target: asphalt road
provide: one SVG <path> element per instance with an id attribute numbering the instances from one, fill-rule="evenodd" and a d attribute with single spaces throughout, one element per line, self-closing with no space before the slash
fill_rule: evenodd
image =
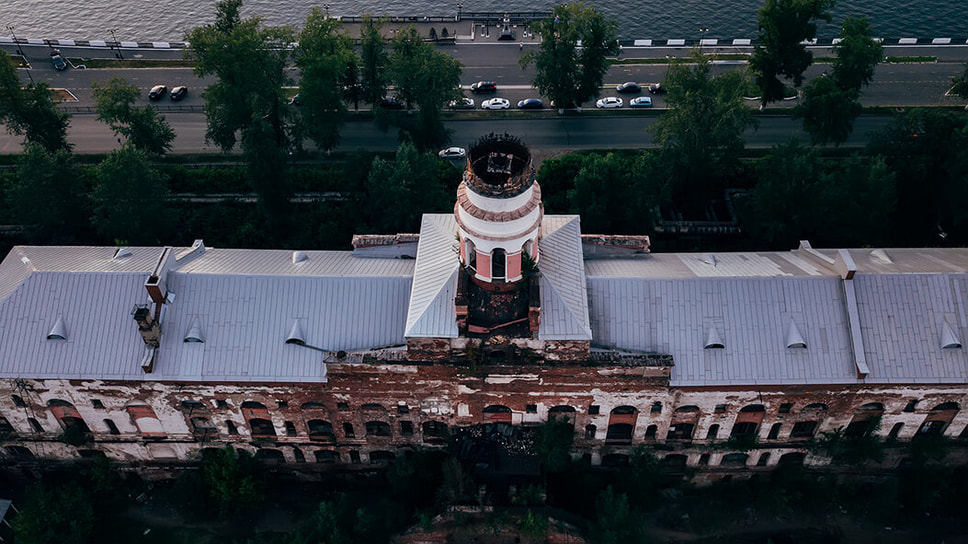
<path id="1" fill-rule="evenodd" d="M 559 117 L 547 111 L 538 123 L 531 118 L 494 112 L 489 120 L 459 120 L 446 123 L 455 144 L 468 143 L 487 133 L 506 131 L 521 136 L 532 146 L 549 153 L 571 149 L 644 147 L 652 145 L 651 134 L 644 129 L 654 121 L 654 117 L 633 115 L 617 110 L 609 113 L 608 117 L 580 116 Z M 199 109 L 203 102 L 199 93 L 212 79 L 198 79 L 189 68 L 99 69 L 69 69 L 61 73 L 52 69 L 44 46 L 23 46 L 34 68 L 29 71 L 34 80 L 70 90 L 79 100 L 67 107 L 84 109 L 93 106 L 91 85 L 115 76 L 122 77 L 144 89 L 146 103 L 147 90 L 155 84 L 186 85 L 191 89 L 187 98 L 174 105 L 165 97 L 159 105 Z M 959 105 L 962 100 L 944 96 L 951 78 L 965 69 L 952 55 L 968 53 L 964 48 L 943 48 L 946 61 L 928 64 L 882 64 L 877 67 L 873 84 L 864 91 L 861 101 L 866 105 L 896 106 Z M 473 46 L 458 45 L 440 48 L 458 57 L 464 65 L 463 85 L 482 79 L 497 81 L 499 88 L 498 94 L 475 96 L 476 103 L 491 96 L 500 96 L 515 101 L 538 94 L 530 85 L 532 69 L 523 70 L 516 64 L 523 52 L 516 44 L 492 43 Z M 78 153 L 105 153 L 118 147 L 117 137 L 90 114 L 73 116 L 70 133 Z M 178 135 L 172 150 L 177 153 L 218 151 L 204 143 L 205 119 L 201 113 L 164 113 Z M 363 147 L 376 150 L 395 150 L 398 141 L 395 132 L 382 133 L 369 122 L 351 122 L 346 125 L 339 150 Z M 626 64 L 613 66 L 607 74 L 602 96 L 616 95 L 613 86 L 624 81 L 637 81 L 645 84 L 664 80 L 667 64 Z M 763 117 L 759 130 L 747 134 L 748 146 L 771 146 L 795 135 L 807 141 L 798 123 L 785 117 Z M 888 117 L 867 116 L 860 118 L 848 145 L 861 145 L 869 131 L 888 122 Z M 623 52 L 623 58 L 646 56 L 689 54 L 685 48 L 635 50 L 629 48 Z M 126 57 L 169 58 L 180 56 L 178 51 L 143 50 L 126 53 Z M 20 139 L 4 133 L 0 137 L 0 153 L 20 152 Z M 112 56 L 107 51 L 62 49 L 64 56 Z M 807 69 L 807 77 L 815 77 L 830 67 L 819 63 Z M 890 54 L 938 54 L 938 51 L 917 49 L 909 52 L 890 51 Z M 714 71 L 742 68 L 734 62 L 714 65 Z M 792 106 L 795 101 L 770 106 L 771 111 Z M 657 109 L 665 105 L 662 97 L 654 97 Z M 718 48 L 717 52 L 737 52 L 730 48 Z M 524 52 L 536 46 L 527 43 Z M 12 52 L 14 47 L 6 45 L 2 48 Z"/>
<path id="2" fill-rule="evenodd" d="M 457 145 L 468 145 L 487 134 L 508 132 L 521 138 L 540 155 L 551 155 L 571 150 L 644 148 L 654 146 L 651 133 L 647 129 L 655 122 L 655 116 L 625 114 L 618 112 L 605 116 L 573 115 L 562 117 L 547 112 L 539 118 L 514 114 L 497 114 L 495 119 L 452 120 L 444 123 L 451 134 L 451 141 Z M 115 135 L 92 115 L 74 115 L 69 133 L 77 153 L 105 153 L 120 147 Z M 342 141 L 335 151 L 349 151 L 361 148 L 377 151 L 394 151 L 399 143 L 395 129 L 383 133 L 369 120 L 347 122 L 342 131 Z M 204 116 L 199 114 L 173 113 L 166 116 L 177 135 L 173 148 L 174 153 L 218 152 L 217 148 L 205 144 L 204 137 L 206 126 Z M 771 147 L 796 135 L 803 143 L 809 141 L 799 122 L 782 115 L 760 116 L 760 127 L 746 133 L 748 147 Z M 863 145 L 869 132 L 887 125 L 892 117 L 881 115 L 864 115 L 856 121 L 854 133 L 845 145 Z M 0 136 L 0 153 L 19 153 L 20 138 L 4 134 Z"/>

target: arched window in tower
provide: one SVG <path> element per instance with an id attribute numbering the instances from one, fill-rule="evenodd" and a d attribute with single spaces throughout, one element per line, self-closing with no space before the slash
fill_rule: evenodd
<path id="1" fill-rule="evenodd" d="M 476 272 L 477 256 L 476 248 L 472 240 L 465 238 L 464 240 L 465 246 L 465 250 L 466 266 L 471 270 Z"/>
<path id="2" fill-rule="evenodd" d="M 491 276 L 492 280 L 502 280 L 506 278 L 506 252 L 500 248 L 496 248 L 492 251 L 491 260 Z"/>
<path id="3" fill-rule="evenodd" d="M 522 253 L 527 255 L 528 257 L 533 259 L 533 252 L 534 240 L 527 240 L 522 246 Z"/>

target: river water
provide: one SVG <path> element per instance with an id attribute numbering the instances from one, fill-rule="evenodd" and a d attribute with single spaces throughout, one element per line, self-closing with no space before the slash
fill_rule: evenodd
<path id="1" fill-rule="evenodd" d="M 214 20 L 215 0 L 0 0 L 0 32 L 11 33 L 6 28 L 12 25 L 18 38 L 111 40 L 110 28 L 120 41 L 181 41 L 187 29 Z M 763 0 L 598 0 L 593 4 L 599 11 L 619 21 L 619 37 L 630 39 L 698 39 L 700 28 L 708 28 L 707 38 L 754 38 L 756 34 L 756 14 Z M 818 25 L 818 38 L 831 38 L 837 35 L 840 21 L 847 16 L 865 16 L 871 19 L 875 36 L 887 38 L 913 37 L 917 38 L 962 37 L 968 35 L 968 0 L 840 0 L 832 13 L 834 23 Z M 452 16 L 458 13 L 458 1 L 398 0 L 389 4 L 380 0 L 334 0 L 326 3 L 309 0 L 246 0 L 242 14 L 262 16 L 267 25 L 299 25 L 313 6 L 328 7 L 332 15 L 358 15 L 362 13 L 415 16 Z M 556 2 L 547 0 L 468 0 L 462 4 L 464 11 L 549 11 Z"/>

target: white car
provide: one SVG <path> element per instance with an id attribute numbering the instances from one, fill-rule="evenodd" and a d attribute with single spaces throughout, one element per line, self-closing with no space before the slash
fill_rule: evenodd
<path id="1" fill-rule="evenodd" d="M 481 102 L 481 108 L 484 109 L 494 110 L 505 109 L 510 109 L 510 103 L 507 99 L 501 98 L 492 98 Z"/>
<path id="2" fill-rule="evenodd" d="M 616 97 L 604 97 L 606 98 L 599 99 L 596 103 L 596 107 L 601 109 L 614 108 L 619 108 L 623 106 L 623 99 Z"/>
<path id="3" fill-rule="evenodd" d="M 438 152 L 438 157 L 448 159 L 457 159 L 466 157 L 466 150 L 461 147 L 449 147 L 444 149 L 443 149 Z"/>
<path id="4" fill-rule="evenodd" d="M 465 97 L 450 102 L 449 107 L 453 109 L 474 109 L 475 103 L 473 99 Z"/>
<path id="5" fill-rule="evenodd" d="M 629 107 L 635 108 L 650 107 L 653 105 L 651 97 L 645 96 L 642 96 L 631 99 L 629 103 Z"/>

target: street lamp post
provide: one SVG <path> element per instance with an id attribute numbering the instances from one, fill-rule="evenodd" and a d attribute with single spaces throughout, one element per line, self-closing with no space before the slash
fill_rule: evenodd
<path id="1" fill-rule="evenodd" d="M 118 42 L 115 33 L 115 29 L 109 29 L 108 31 L 112 36 L 113 44 L 112 48 L 117 47 L 116 55 L 120 60 L 124 60 L 121 51 L 120 42 Z"/>
<path id="2" fill-rule="evenodd" d="M 458 22 L 461 20 L 462 14 L 462 9 L 463 5 L 462 2 L 459 2 L 458 5 L 458 11 L 457 20 Z"/>
<path id="3" fill-rule="evenodd" d="M 5 29 L 9 30 L 17 47 L 17 51 L 19 55 L 25 58 L 25 55 L 19 42 L 14 32 L 16 28 L 12 25 L 7 25 Z"/>
<path id="4" fill-rule="evenodd" d="M 699 47 L 700 51 L 702 50 L 704 39 L 705 34 L 709 31 L 709 27 L 701 27 L 700 29 L 699 27 L 700 36 Z"/>

